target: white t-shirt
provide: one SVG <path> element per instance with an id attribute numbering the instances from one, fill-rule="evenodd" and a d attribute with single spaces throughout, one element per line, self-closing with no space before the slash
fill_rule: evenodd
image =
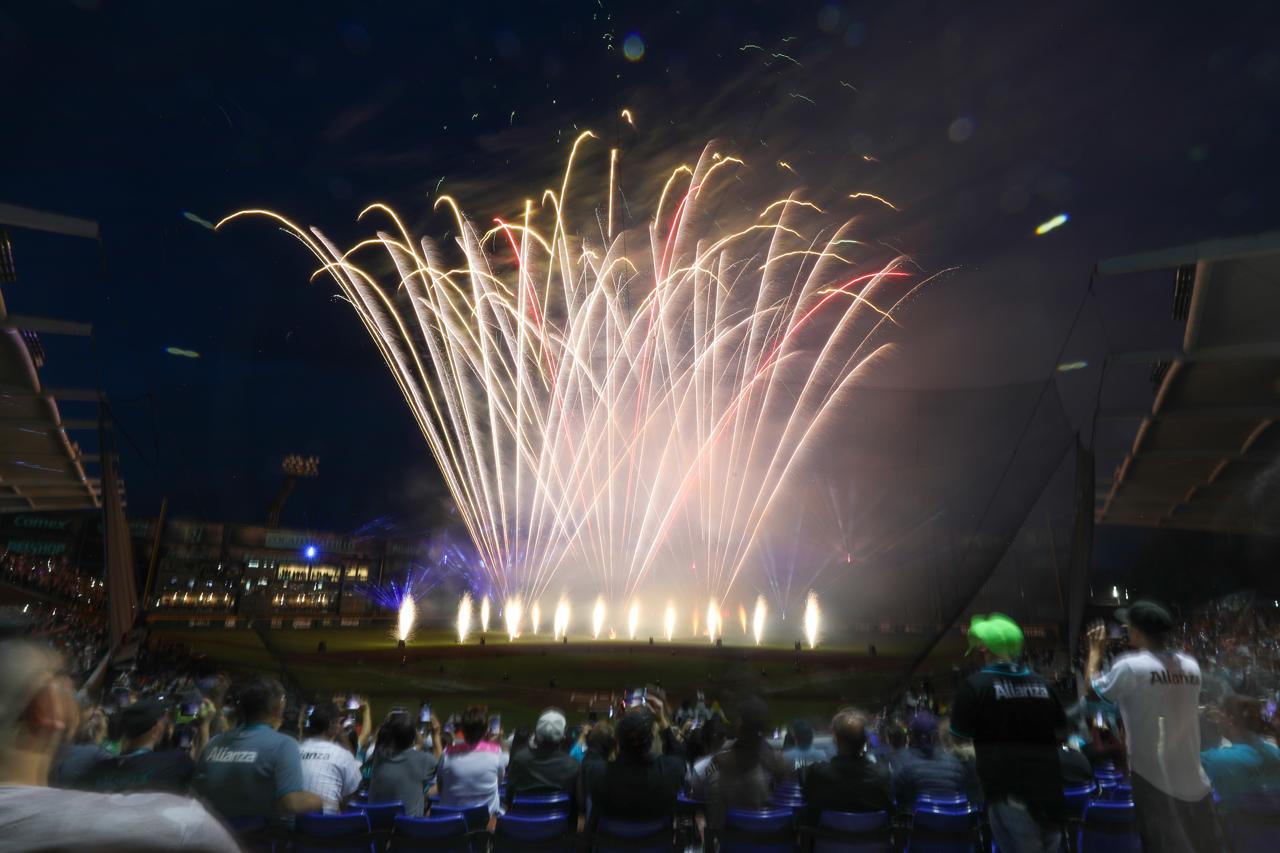
<path id="1" fill-rule="evenodd" d="M 349 750 L 330 740 L 319 738 L 309 738 L 299 745 L 304 789 L 321 797 L 324 813 L 333 814 L 339 811 L 342 801 L 356 791 L 362 780 L 360 765 Z"/>
<path id="2" fill-rule="evenodd" d="M 241 849 L 223 826 L 197 800 L 159 793 L 106 794 L 30 786 L 0 785 L 0 851 L 94 851 L 98 853 L 137 853 L 141 851 L 200 851 L 204 853 L 237 853 Z"/>
<path id="3" fill-rule="evenodd" d="M 437 774 L 442 805 L 456 807 L 488 803 L 491 814 L 499 811 L 499 783 L 508 764 L 509 756 L 498 744 L 485 740 L 472 746 L 464 742 L 453 744 L 443 753 Z"/>
<path id="4" fill-rule="evenodd" d="M 1194 658 L 1180 652 L 1153 653 L 1146 650 L 1120 656 L 1108 671 L 1093 681 L 1093 688 L 1100 696 L 1118 705 L 1125 729 L 1131 770 L 1166 794 L 1185 801 L 1198 801 L 1210 793 L 1210 785 L 1201 765 L 1198 709 L 1201 680 L 1200 669 Z"/>

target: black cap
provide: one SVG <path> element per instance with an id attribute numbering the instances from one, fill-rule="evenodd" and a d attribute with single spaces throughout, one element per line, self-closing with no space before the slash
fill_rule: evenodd
<path id="1" fill-rule="evenodd" d="M 1127 608 L 1118 609 L 1115 613 L 1115 617 L 1119 622 L 1136 627 L 1146 635 L 1157 637 L 1167 634 L 1173 627 L 1173 617 L 1165 607 L 1154 601 L 1142 599 L 1135 602 Z"/>
<path id="2" fill-rule="evenodd" d="M 120 712 L 123 736 L 131 738 L 136 738 L 151 730 L 166 714 L 167 710 L 163 703 L 155 699 L 144 699 L 128 706 Z"/>

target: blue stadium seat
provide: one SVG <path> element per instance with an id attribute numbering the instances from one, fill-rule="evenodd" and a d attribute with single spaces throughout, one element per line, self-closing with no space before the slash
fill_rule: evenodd
<path id="1" fill-rule="evenodd" d="M 917 806 L 944 806 L 952 808 L 964 808 L 970 805 L 967 794 L 959 792 L 932 792 L 926 791 L 919 794 L 916 801 Z"/>
<path id="2" fill-rule="evenodd" d="M 1077 821 L 1082 819 L 1087 805 L 1097 790 L 1096 783 L 1085 783 L 1083 784 L 1064 788 L 1064 798 L 1070 820 Z"/>
<path id="3" fill-rule="evenodd" d="M 298 815 L 295 820 L 294 841 L 292 849 L 296 853 L 374 853 L 374 841 L 368 816 L 361 811 L 338 814 L 307 813 Z"/>
<path id="4" fill-rule="evenodd" d="M 911 853 L 970 853 L 979 849 L 980 814 L 976 808 L 967 804 L 960 806 L 937 804 L 919 804 L 913 812 L 907 850 Z"/>
<path id="5" fill-rule="evenodd" d="M 791 809 L 731 810 L 727 813 L 724 832 L 721 837 L 721 853 L 792 853 L 795 843 L 795 819 Z"/>
<path id="6" fill-rule="evenodd" d="M 392 849 L 396 851 L 430 851 L 442 853 L 470 853 L 470 841 L 466 819 L 459 812 L 439 815 L 435 814 L 420 818 L 399 815 L 395 817 L 393 833 L 391 837 Z"/>
<path id="7" fill-rule="evenodd" d="M 248 853 L 273 853 L 276 849 L 276 840 L 271 823 L 265 816 L 249 816 L 228 819 L 227 824 L 241 846 Z"/>
<path id="8" fill-rule="evenodd" d="M 554 812 L 572 812 L 572 800 L 569 794 L 564 792 L 553 793 L 528 793 L 515 795 L 508 810 L 511 814 L 542 814 Z"/>
<path id="9" fill-rule="evenodd" d="M 493 851 L 571 851 L 576 842 L 576 827 L 570 827 L 567 812 L 560 811 L 537 814 L 506 814 L 498 817 L 493 838 Z"/>
<path id="10" fill-rule="evenodd" d="M 404 814 L 405 810 L 403 803 L 402 802 L 352 804 L 352 810 L 362 812 L 368 816 L 372 832 L 391 832 L 396 816 Z"/>
<path id="11" fill-rule="evenodd" d="M 596 831 L 593 853 L 671 853 L 673 833 L 671 822 L 664 818 L 639 821 L 621 820 L 604 817 L 599 822 Z"/>
<path id="12" fill-rule="evenodd" d="M 813 853 L 889 853 L 893 850 L 892 839 L 892 821 L 890 813 L 882 811 L 859 813 L 824 811 L 819 814 L 817 827 L 806 827 L 801 833 L 813 839 Z"/>
<path id="13" fill-rule="evenodd" d="M 489 803 L 478 804 L 461 806 L 434 805 L 431 811 L 432 815 L 461 814 L 465 818 L 469 831 L 473 832 L 487 829 L 490 818 Z"/>
<path id="14" fill-rule="evenodd" d="M 1227 837 L 1236 853 L 1275 853 L 1276 839 L 1280 839 L 1280 793 L 1246 794 L 1238 799 L 1235 810 L 1225 817 L 1223 822 Z"/>
<path id="15" fill-rule="evenodd" d="M 1141 853 L 1142 847 L 1137 828 L 1135 807 L 1132 801 L 1095 800 L 1086 807 L 1077 838 L 1077 850 L 1081 853 Z"/>

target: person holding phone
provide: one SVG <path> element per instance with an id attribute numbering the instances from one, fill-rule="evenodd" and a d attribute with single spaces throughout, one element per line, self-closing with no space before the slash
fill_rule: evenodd
<path id="1" fill-rule="evenodd" d="M 174 727 L 168 709 L 158 699 L 142 699 L 120 711 L 122 736 L 120 756 L 97 762 L 83 786 L 88 789 L 106 793 L 133 791 L 155 791 L 186 794 L 195 770 L 195 763 L 188 749 L 169 748 Z"/>
<path id="2" fill-rule="evenodd" d="M 1209 781 L 1201 765 L 1199 715 L 1201 672 L 1195 658 L 1171 647 L 1173 619 L 1168 610 L 1155 601 L 1137 600 L 1128 608 L 1115 611 L 1117 620 L 1127 627 L 1128 641 L 1135 651 L 1117 657 L 1108 671 L 1102 672 L 1102 659 L 1108 639 L 1107 626 L 1100 621 L 1089 627 L 1086 678 L 1096 695 L 1117 705 L 1124 724 L 1135 805 L 1144 851 L 1150 852 L 1195 850 L 1199 853 L 1221 850 Z"/>
<path id="3" fill-rule="evenodd" d="M 369 793 L 370 802 L 403 802 L 406 816 L 421 817 L 425 812 L 425 793 L 435 779 L 440 757 L 438 745 L 427 751 L 415 748 L 415 740 L 421 736 L 408 712 L 392 712 L 378 733 L 373 759 Z M 438 744 L 439 722 L 431 718 L 429 722 L 434 736 L 433 743 Z"/>
<path id="4" fill-rule="evenodd" d="M 358 788 L 362 780 L 360 765 L 346 744 L 342 727 L 343 713 L 333 703 L 314 706 L 307 718 L 305 739 L 300 745 L 300 759 L 302 764 L 303 788 L 319 796 L 323 802 L 323 811 L 330 814 L 339 812 L 346 801 Z"/>
<path id="5" fill-rule="evenodd" d="M 486 708 L 472 706 L 465 711 L 455 733 L 460 736 L 443 752 L 437 777 L 441 805 L 454 808 L 485 804 L 493 815 L 500 810 L 499 785 L 508 765 L 509 757 L 500 745 L 501 735 L 500 717 L 496 717 L 499 730 L 491 735 L 492 723 L 487 719 Z"/>

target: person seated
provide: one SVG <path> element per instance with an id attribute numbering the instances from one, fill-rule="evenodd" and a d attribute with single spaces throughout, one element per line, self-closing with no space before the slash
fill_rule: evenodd
<path id="1" fill-rule="evenodd" d="M 766 703 L 757 697 L 747 697 L 738 710 L 737 737 L 731 745 L 712 759 L 712 772 L 708 775 L 707 824 L 714 830 L 722 829 L 728 809 L 758 809 L 766 807 L 774 785 L 792 775 L 792 769 L 780 753 L 765 740 L 771 730 Z"/>
<path id="2" fill-rule="evenodd" d="M 649 707 L 630 709 L 616 725 L 618 756 L 591 780 L 588 791 L 591 802 L 591 813 L 588 825 L 588 838 L 601 817 L 629 820 L 646 820 L 672 817 L 685 772 L 685 759 L 674 740 L 662 703 L 656 696 L 650 695 L 647 700 Z M 655 754 L 654 741 L 660 735 L 663 740 L 663 751 Z"/>
<path id="3" fill-rule="evenodd" d="M 509 763 L 507 788 L 509 797 L 527 793 L 543 793 L 564 792 L 574 797 L 580 766 L 562 747 L 566 726 L 566 718 L 562 712 L 554 708 L 548 708 L 542 712 L 536 723 L 531 747 L 518 754 L 513 754 Z"/>
<path id="4" fill-rule="evenodd" d="M 257 676 L 240 686 L 236 693 L 235 708 L 239 725 L 211 739 L 198 759 L 193 788 L 217 813 L 226 818 L 290 816 L 302 812 L 322 810 L 323 802 L 319 796 L 304 789 L 299 744 L 295 739 L 277 731 L 283 720 L 286 698 L 283 686 L 273 678 Z"/>
<path id="5" fill-rule="evenodd" d="M 784 756 L 794 770 L 799 771 L 811 764 L 826 761 L 830 758 L 830 754 L 823 748 L 814 746 L 814 731 L 812 725 L 806 720 L 796 720 L 791 724 L 790 733 L 794 741 L 794 746 L 784 751 Z"/>
<path id="6" fill-rule="evenodd" d="M 486 708 L 473 706 L 465 711 L 455 731 L 455 741 L 442 753 L 437 778 L 441 806 L 457 808 L 482 804 L 488 806 L 491 814 L 495 814 L 500 810 L 499 785 L 509 761 L 509 755 L 500 747 L 501 733 L 489 736 Z"/>
<path id="7" fill-rule="evenodd" d="M 971 798 L 980 790 L 971 769 L 957 758 L 940 747 L 938 740 L 938 720 L 925 710 L 913 716 L 908 725 L 908 747 L 898 758 L 892 773 L 893 791 L 899 810 L 911 811 L 921 794 L 964 795 Z"/>
<path id="8" fill-rule="evenodd" d="M 25 624 L 0 625 L 0 846 L 7 850 L 70 850 L 199 851 L 203 853 L 236 853 L 240 848 L 222 825 L 196 800 L 162 793 L 109 794 L 47 788 L 50 767 L 64 739 L 77 728 L 79 711 L 73 686 L 61 655 L 43 645 L 24 638 Z"/>
<path id="9" fill-rule="evenodd" d="M 1261 703 L 1254 699 L 1232 694 L 1223 701 L 1221 711 L 1215 715 L 1219 730 L 1228 743 L 1201 752 L 1201 762 L 1221 800 L 1221 808 L 1225 813 L 1236 810 L 1241 797 L 1249 794 L 1280 790 L 1280 748 L 1262 738 L 1265 727 Z"/>
<path id="10" fill-rule="evenodd" d="M 122 737 L 119 756 L 100 760 L 88 774 L 83 785 L 86 789 L 107 792 L 149 790 L 186 794 L 196 767 L 187 749 L 169 748 L 174 727 L 168 711 L 158 699 L 148 698 L 134 703 L 120 711 Z"/>
<path id="11" fill-rule="evenodd" d="M 372 763 L 372 772 L 368 794 L 370 803 L 403 802 L 406 816 L 421 817 L 425 812 L 425 792 L 436 776 L 437 758 L 433 753 L 414 749 L 418 735 L 412 720 L 407 713 L 397 712 L 390 715 L 379 731 Z"/>
<path id="12" fill-rule="evenodd" d="M 52 787 L 67 788 L 85 788 L 84 782 L 98 761 L 113 757 L 103 746 L 108 730 L 107 717 L 101 708 L 96 706 L 89 709 L 72 743 L 66 744 L 60 749 L 50 773 L 49 783 Z"/>
<path id="13" fill-rule="evenodd" d="M 581 803 L 585 809 L 589 793 L 596 779 L 603 774 L 611 761 L 617 756 L 617 740 L 613 725 L 606 721 L 592 724 L 585 737 L 585 747 L 577 784 L 577 802 Z"/>
<path id="14" fill-rule="evenodd" d="M 709 795 L 709 779 L 714 772 L 713 759 L 723 751 L 727 738 L 726 728 L 719 716 L 706 721 L 695 733 L 700 736 L 703 752 L 689 765 L 686 777 L 686 786 L 689 796 L 695 799 L 705 801 Z"/>
<path id="15" fill-rule="evenodd" d="M 306 722 L 306 737 L 300 747 L 304 789 L 322 797 L 324 813 L 338 813 L 351 795 L 355 793 L 362 781 L 361 767 L 350 747 L 350 740 L 342 728 L 343 714 L 333 702 L 316 705 Z"/>
<path id="16" fill-rule="evenodd" d="M 809 765 L 801 782 L 806 809 L 802 819 L 808 823 L 816 823 L 819 813 L 823 811 L 861 812 L 892 811 L 893 807 L 889 768 L 885 765 L 874 761 L 867 754 L 867 717 L 863 712 L 853 709 L 843 709 L 832 719 L 832 730 L 837 753 L 830 761 Z"/>

